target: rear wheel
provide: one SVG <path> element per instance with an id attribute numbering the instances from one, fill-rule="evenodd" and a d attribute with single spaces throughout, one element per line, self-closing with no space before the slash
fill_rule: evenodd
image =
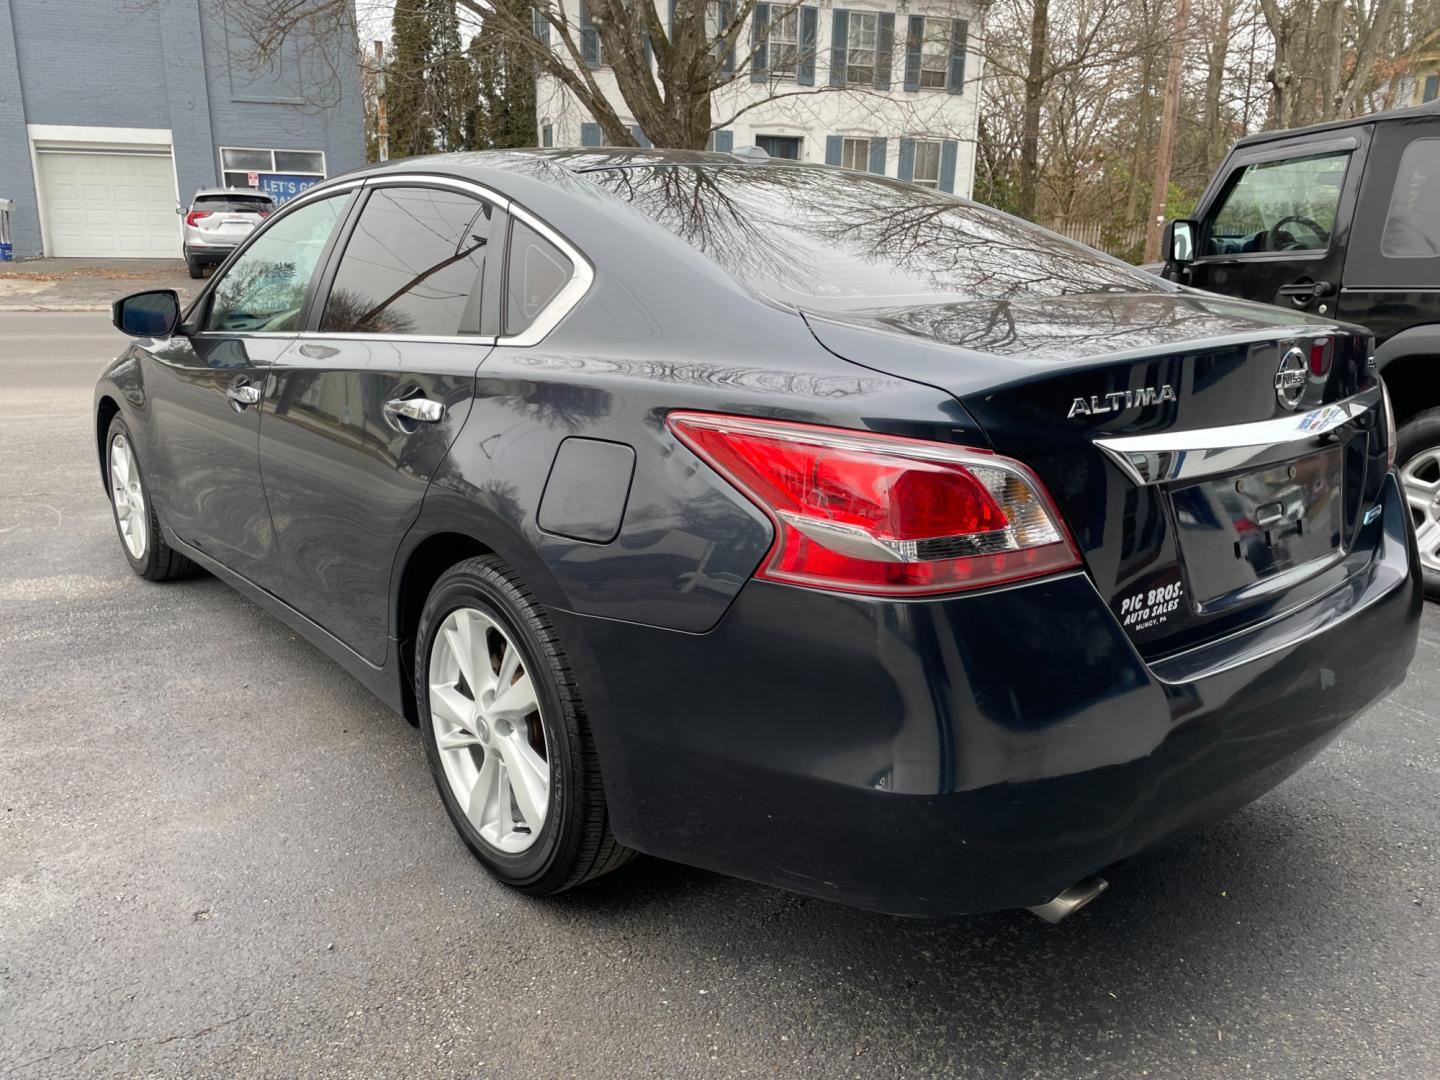
<path id="1" fill-rule="evenodd" d="M 633 855 L 611 836 L 597 757 L 583 705 L 568 662 L 551 625 L 525 586 L 497 557 L 485 556 L 458 563 L 435 584 L 422 614 L 417 636 L 415 686 L 428 759 L 448 815 L 472 852 L 502 882 L 533 895 L 548 895 L 567 889 L 622 865 Z"/>
<path id="2" fill-rule="evenodd" d="M 204 269 L 203 265 L 187 254 L 186 261 L 188 271 L 190 279 L 202 279 L 204 276 Z"/>
<path id="3" fill-rule="evenodd" d="M 1397 461 L 1405 496 L 1415 527 L 1424 577 L 1426 594 L 1433 599 L 1440 599 L 1440 408 L 1432 408 L 1413 417 L 1400 428 L 1397 441 Z"/>
<path id="4" fill-rule="evenodd" d="M 133 439 L 124 421 L 117 415 L 110 424 L 106 444 L 106 478 L 111 498 L 113 515 L 124 553 L 135 573 L 148 580 L 166 580 L 188 575 L 197 571 L 196 564 L 166 543 L 141 470 Z"/>

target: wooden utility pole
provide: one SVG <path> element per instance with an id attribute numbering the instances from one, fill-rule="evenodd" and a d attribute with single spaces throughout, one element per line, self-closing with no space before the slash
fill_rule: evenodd
<path id="1" fill-rule="evenodd" d="M 382 40 L 375 40 L 374 45 L 377 69 L 376 74 L 377 114 L 377 135 L 378 157 L 380 161 L 388 161 L 388 127 L 386 107 L 386 96 L 384 54 L 384 45 Z"/>
<path id="2" fill-rule="evenodd" d="M 1154 262 L 1160 257 L 1160 245 L 1178 122 L 1178 109 L 1183 69 L 1184 55 L 1190 10 L 1190 0 L 1178 0 L 1179 4 L 1172 29 L 1171 50 L 1163 105 L 1150 219 L 1147 225 L 1144 262 Z"/>

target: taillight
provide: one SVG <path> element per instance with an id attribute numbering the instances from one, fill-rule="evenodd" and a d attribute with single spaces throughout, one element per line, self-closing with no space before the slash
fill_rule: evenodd
<path id="1" fill-rule="evenodd" d="M 1312 339 L 1309 358 L 1309 368 L 1312 375 L 1318 377 L 1322 377 L 1328 374 L 1331 366 L 1333 354 L 1333 337 L 1318 337 Z"/>
<path id="2" fill-rule="evenodd" d="M 258 216 L 263 219 L 271 215 L 271 211 L 266 210 L 262 210 L 258 212 Z"/>
<path id="3" fill-rule="evenodd" d="M 1024 465 L 990 452 L 913 439 L 803 424 L 693 412 L 673 412 L 666 419 L 671 431 L 687 446 L 769 514 L 776 527 L 776 540 L 757 576 L 767 579 L 838 591 L 886 595 L 922 595 L 978 588 L 1079 566 L 1079 556 L 1043 486 Z"/>
<path id="4" fill-rule="evenodd" d="M 210 212 L 204 211 L 193 210 L 187 213 L 185 220 L 186 224 L 190 226 L 194 226 L 202 219 L 211 216 Z"/>

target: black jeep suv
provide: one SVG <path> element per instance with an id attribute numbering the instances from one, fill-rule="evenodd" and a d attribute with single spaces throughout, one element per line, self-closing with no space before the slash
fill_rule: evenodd
<path id="1" fill-rule="evenodd" d="M 1398 454 L 1406 496 L 1416 526 L 1428 595 L 1440 599 L 1440 100 L 1416 107 L 1288 131 L 1266 131 L 1239 140 L 1217 171 L 1197 204 L 1195 220 L 1170 222 L 1166 228 L 1164 277 L 1204 289 L 1304 310 L 1370 327 L 1376 338 L 1375 362 L 1387 384 L 1400 427 Z"/>

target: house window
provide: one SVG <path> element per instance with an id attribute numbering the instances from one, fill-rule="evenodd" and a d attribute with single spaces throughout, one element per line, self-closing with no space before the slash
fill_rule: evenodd
<path id="1" fill-rule="evenodd" d="M 875 68 L 878 46 L 878 14 L 851 11 L 849 15 L 848 24 L 846 80 L 851 85 L 873 85 L 875 80 Z"/>
<path id="2" fill-rule="evenodd" d="M 943 89 L 947 87 L 952 37 L 952 20 L 928 17 L 924 21 L 924 31 L 921 45 L 920 88 Z"/>
<path id="3" fill-rule="evenodd" d="M 870 156 L 870 140 L 863 138 L 847 138 L 843 138 L 841 163 L 844 168 L 860 171 L 868 171 Z"/>
<path id="4" fill-rule="evenodd" d="M 938 189 L 940 176 L 942 145 L 937 141 L 916 141 L 914 145 L 914 158 L 912 180 L 916 185 Z"/>
<path id="5" fill-rule="evenodd" d="M 769 25 L 768 46 L 768 67 L 771 76 L 791 78 L 795 76 L 799 58 L 799 12 L 797 8 L 792 8 L 775 16 Z"/>
<path id="6" fill-rule="evenodd" d="M 269 194 L 278 203 L 283 203 L 326 177 L 325 154 L 319 151 L 222 147 L 219 152 L 223 185 L 234 188 L 256 188 Z"/>

